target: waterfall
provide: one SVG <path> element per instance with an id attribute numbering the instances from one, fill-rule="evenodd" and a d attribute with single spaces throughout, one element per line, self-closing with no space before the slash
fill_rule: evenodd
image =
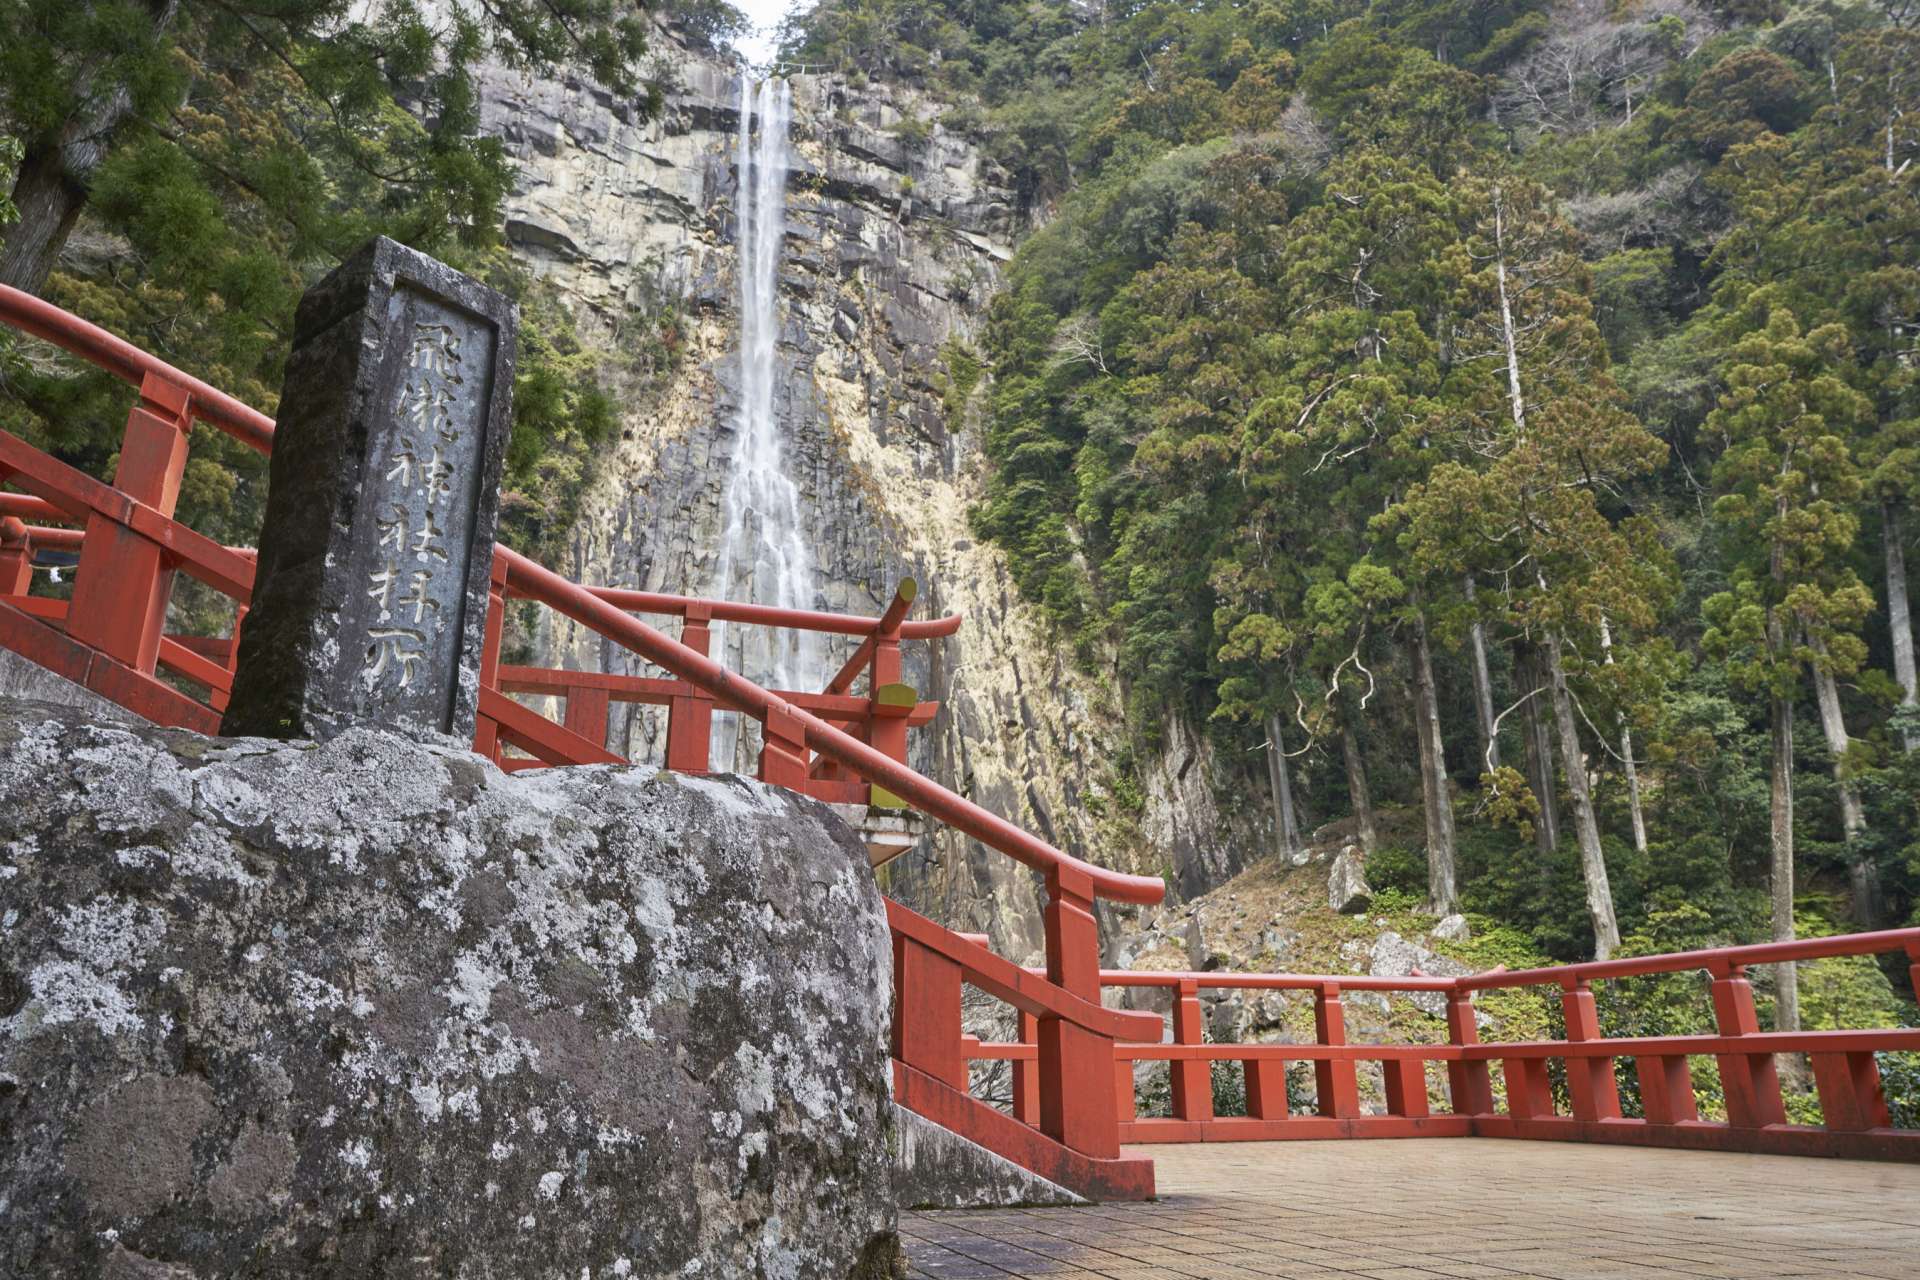
<path id="1" fill-rule="evenodd" d="M 742 73 L 737 144 L 736 236 L 740 326 L 739 405 L 735 423 L 735 442 L 723 498 L 720 554 L 712 589 L 715 597 L 795 608 L 812 608 L 814 569 L 797 486 L 786 465 L 775 404 L 780 320 L 777 288 L 785 230 L 785 204 L 791 95 L 787 82 L 769 77 L 756 86 Z M 812 634 L 743 626 L 715 627 L 716 654 L 732 669 L 778 689 L 810 688 L 826 681 L 818 659 L 820 647 Z M 715 768 L 747 767 L 749 760 L 736 761 L 737 716 L 715 717 Z"/>

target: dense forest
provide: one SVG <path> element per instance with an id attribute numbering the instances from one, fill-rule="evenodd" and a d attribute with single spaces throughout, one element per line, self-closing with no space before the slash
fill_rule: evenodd
<path id="1" fill-rule="evenodd" d="M 791 23 L 785 57 L 925 87 L 1004 167 L 1034 221 L 979 346 L 948 351 L 951 400 L 980 412 L 992 470 L 976 526 L 1008 550 L 1023 592 L 1125 700 L 1135 751 L 1184 715 L 1240 752 L 1264 747 L 1280 845 L 1296 845 L 1309 823 L 1344 817 L 1374 846 L 1377 809 L 1417 808 L 1424 840 L 1373 852 L 1375 878 L 1417 888 L 1435 913 L 1462 907 L 1523 925 L 1558 957 L 1920 921 L 1920 742 L 1907 556 L 1920 522 L 1920 32 L 1909 4 L 1666 0 L 1098 3 L 827 0 Z M 1798 1016 L 1790 983 L 1778 994 L 1783 1024 Z"/>

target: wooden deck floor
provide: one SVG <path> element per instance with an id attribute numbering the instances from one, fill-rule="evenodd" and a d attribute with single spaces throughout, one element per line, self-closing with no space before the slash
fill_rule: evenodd
<path id="1" fill-rule="evenodd" d="M 1442 1277 L 1572 1280 L 1830 1277 L 1920 1280 L 1920 1166 L 1479 1139 L 1168 1145 L 1138 1150 L 1156 1160 L 1160 1199 L 1152 1204 L 1069 1209 L 909 1213 L 901 1220 L 912 1276 L 955 1280 L 1018 1277 L 1142 1280 L 1146 1278 L 1424 1280 Z"/>

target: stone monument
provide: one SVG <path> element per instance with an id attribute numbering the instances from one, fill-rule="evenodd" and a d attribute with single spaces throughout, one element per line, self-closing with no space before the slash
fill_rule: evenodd
<path id="1" fill-rule="evenodd" d="M 376 726 L 467 746 L 474 732 L 501 471 L 510 422 L 517 312 L 509 299 L 431 258 L 383 237 L 369 243 L 308 292 L 299 306 L 283 387 L 251 608 L 243 622 L 233 692 L 221 726 L 224 735 L 327 739 L 353 726 Z"/>

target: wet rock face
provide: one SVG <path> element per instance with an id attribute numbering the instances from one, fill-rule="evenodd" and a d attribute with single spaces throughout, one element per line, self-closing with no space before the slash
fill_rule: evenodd
<path id="1" fill-rule="evenodd" d="M 0 1189 L 0 1275 L 345 1277 L 890 1276 L 897 1262 L 885 1050 L 889 949 L 883 907 L 853 835 L 818 805 L 747 782 L 605 767 L 505 776 L 478 758 L 356 729 L 319 748 L 87 723 L 70 709 L 0 701 Z"/>
<path id="2" fill-rule="evenodd" d="M 1173 724 L 1164 751 L 1139 765 L 1138 840 L 1115 840 L 1088 803 L 1108 786 L 1113 744 L 1127 737 L 1115 689 L 1084 674 L 1015 591 L 1002 553 L 974 537 L 967 512 L 982 496 L 979 401 L 948 395 L 947 344 L 974 344 L 1025 219 L 1008 180 L 967 136 L 940 123 L 946 105 L 899 87 L 805 76 L 794 81 L 793 167 L 778 291 L 783 318 L 774 401 L 789 466 L 802 495 L 818 608 L 878 614 L 905 573 L 923 586 L 916 616 L 964 612 L 962 632 L 936 645 L 908 645 L 905 679 L 944 708 L 938 721 L 916 734 L 911 763 L 953 789 L 1082 858 L 1169 877 L 1177 893 L 1198 894 L 1248 863 L 1269 839 L 1265 794 L 1220 761 L 1202 735 Z M 687 346 L 665 393 L 634 403 L 584 500 L 564 573 L 592 584 L 701 595 L 712 593 L 738 398 L 736 208 L 737 69 L 657 32 L 675 75 L 662 117 L 640 126 L 625 105 L 589 84 L 489 72 L 480 84 L 485 128 L 501 133 L 520 170 L 506 226 L 517 256 L 570 300 L 584 328 L 618 357 L 635 308 L 677 306 Z M 939 830 L 888 870 L 888 891 L 958 927 L 990 931 L 997 947 L 1019 958 L 1038 955 L 1040 901 L 1033 878 L 1007 858 L 955 834 Z M 641 665 L 562 619 L 544 618 L 533 640 L 534 661 L 641 674 Z M 608 745 L 631 758 L 659 759 L 665 719 L 616 705 Z M 837 638 L 822 655 L 822 683 L 848 650 Z"/>

